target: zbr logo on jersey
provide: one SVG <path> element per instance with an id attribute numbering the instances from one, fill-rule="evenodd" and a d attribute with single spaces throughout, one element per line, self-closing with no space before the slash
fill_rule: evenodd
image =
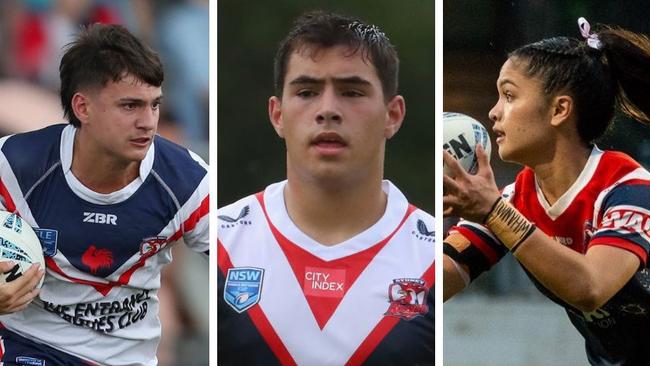
<path id="1" fill-rule="evenodd" d="M 117 225 L 116 220 L 117 222 L 117 216 L 113 214 L 98 213 L 92 212 L 83 212 L 83 222 L 102 224 Z"/>
<path id="2" fill-rule="evenodd" d="M 236 267 L 228 270 L 224 288 L 224 299 L 236 312 L 241 313 L 247 310 L 259 302 L 261 294 L 264 273 L 264 269 L 252 267 Z"/>
<path id="3" fill-rule="evenodd" d="M 390 303 L 389 307 L 384 315 L 396 316 L 407 320 L 411 320 L 417 316 L 426 314 L 428 312 L 427 299 L 428 289 L 425 284 L 425 281 L 421 279 L 404 278 L 394 279 L 392 284 L 389 285 L 388 296 Z"/>

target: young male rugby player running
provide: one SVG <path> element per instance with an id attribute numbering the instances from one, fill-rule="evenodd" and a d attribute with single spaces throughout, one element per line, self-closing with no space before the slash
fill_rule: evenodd
<path id="1" fill-rule="evenodd" d="M 193 153 L 156 135 L 162 91 L 163 69 L 159 57 L 121 26 L 96 25 L 85 29 L 67 49 L 60 64 L 61 98 L 65 114 L 70 122 L 0 139 L 0 192 L 3 209 L 16 212 L 38 231 L 45 252 L 47 270 L 40 293 L 32 288 L 43 274 L 34 268 L 13 283 L 0 285 L 0 313 L 8 314 L 0 317 L 0 362 L 6 365 L 156 365 L 156 350 L 160 336 L 157 292 L 160 286 L 160 268 L 171 261 L 171 245 L 182 239 L 193 251 L 208 251 L 208 182 L 207 165 Z"/>

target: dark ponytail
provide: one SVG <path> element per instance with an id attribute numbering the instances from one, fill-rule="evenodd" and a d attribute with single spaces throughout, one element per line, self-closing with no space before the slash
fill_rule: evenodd
<path id="1" fill-rule="evenodd" d="M 618 28 L 605 28 L 597 33 L 602 45 L 602 50 L 617 86 L 617 104 L 621 110 L 635 119 L 650 124 L 650 40 L 647 36 Z"/>

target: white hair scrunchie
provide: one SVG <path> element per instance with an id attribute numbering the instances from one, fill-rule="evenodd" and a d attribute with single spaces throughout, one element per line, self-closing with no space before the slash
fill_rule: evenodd
<path id="1" fill-rule="evenodd" d="M 589 47 L 596 49 L 600 49 L 602 45 L 599 39 L 597 34 L 593 33 L 590 34 L 590 25 L 588 21 L 583 17 L 578 18 L 578 24 L 582 35 L 586 40 Z"/>

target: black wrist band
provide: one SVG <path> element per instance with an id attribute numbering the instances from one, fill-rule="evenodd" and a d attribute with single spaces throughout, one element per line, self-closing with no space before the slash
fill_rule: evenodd
<path id="1" fill-rule="evenodd" d="M 503 197 L 499 196 L 492 205 L 491 208 L 485 216 L 482 222 L 484 224 L 488 223 L 487 222 L 487 220 L 490 215 L 494 210 L 497 205 L 502 198 Z"/>
<path id="2" fill-rule="evenodd" d="M 534 224 L 531 224 L 531 226 L 524 236 L 510 249 L 510 252 L 514 255 L 516 251 L 525 240 L 535 231 L 536 227 Z"/>

